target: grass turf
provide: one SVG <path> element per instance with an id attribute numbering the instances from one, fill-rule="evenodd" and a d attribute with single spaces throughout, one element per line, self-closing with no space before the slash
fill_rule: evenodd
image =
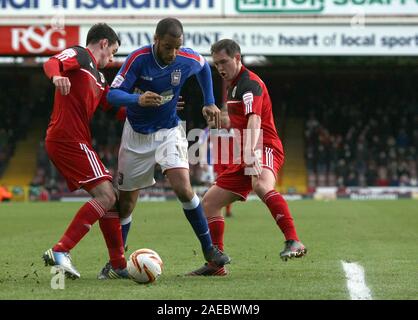
<path id="1" fill-rule="evenodd" d="M 229 267 L 230 275 L 226 277 L 187 277 L 183 274 L 204 264 L 199 244 L 186 220 L 178 202 L 138 203 L 128 239 L 129 253 L 136 249 L 147 247 L 157 251 L 164 261 L 164 272 L 155 284 L 140 285 L 128 280 L 96 281 L 96 275 L 107 260 L 107 252 L 98 225 L 94 225 L 91 231 L 72 252 L 74 264 L 81 273 L 81 280 L 65 280 L 65 290 L 52 290 L 50 268 L 44 267 L 40 257 L 42 253 L 57 241 L 81 204 L 75 203 L 0 203 L 0 299 L 154 299 L 159 300 L 182 299 L 204 300 L 239 299 L 246 300 L 269 299 L 275 300 L 290 299 L 350 299 L 340 260 L 357 262 L 364 267 L 367 285 L 371 290 L 373 299 L 418 299 L 418 210 L 417 201 L 411 200 L 387 201 L 306 201 L 289 202 L 299 236 L 309 250 L 307 257 L 286 262 L 280 261 L 278 254 L 283 248 L 283 237 L 264 205 L 258 201 L 233 204 L 234 217 L 226 219 L 225 251 L 234 259 Z"/>

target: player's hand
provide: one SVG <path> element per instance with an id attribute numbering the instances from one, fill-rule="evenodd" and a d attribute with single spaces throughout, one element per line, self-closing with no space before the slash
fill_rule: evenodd
<path id="1" fill-rule="evenodd" d="M 70 81 L 68 77 L 56 76 L 55 75 L 52 79 L 52 81 L 55 86 L 59 91 L 62 95 L 68 95 L 70 92 L 71 85 Z"/>
<path id="2" fill-rule="evenodd" d="M 221 116 L 221 112 L 219 109 L 216 105 L 212 104 L 213 105 L 208 105 L 203 107 L 202 111 L 203 115 L 207 122 L 209 124 L 213 122 L 215 127 L 219 129 L 221 126 L 221 119 L 220 114 Z"/>
<path id="3" fill-rule="evenodd" d="M 182 96 L 179 96 L 179 98 L 177 102 L 176 109 L 178 111 L 182 111 L 184 108 L 185 103 Z"/>
<path id="4" fill-rule="evenodd" d="M 260 177 L 262 170 L 261 159 L 257 155 L 257 153 L 253 150 L 252 150 L 248 152 L 248 155 L 244 153 L 245 170 L 245 174 L 253 176 Z"/>
<path id="5" fill-rule="evenodd" d="M 146 92 L 140 95 L 139 97 L 138 104 L 142 107 L 157 107 L 162 104 L 163 100 L 163 97 L 158 94 L 155 93 L 150 91 L 146 91 Z"/>

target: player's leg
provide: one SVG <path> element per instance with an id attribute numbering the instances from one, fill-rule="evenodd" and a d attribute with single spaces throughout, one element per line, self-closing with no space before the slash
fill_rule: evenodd
<path id="1" fill-rule="evenodd" d="M 139 197 L 139 190 L 155 184 L 154 176 L 155 158 L 154 154 L 156 146 L 154 145 L 152 135 L 143 135 L 134 131 L 128 121 L 126 120 L 123 131 L 118 158 L 118 179 L 117 181 L 119 193 L 119 204 L 120 220 L 122 231 L 122 235 L 125 248 L 127 245 L 127 239 L 132 220 L 132 215 Z"/>
<path id="2" fill-rule="evenodd" d="M 174 128 L 157 132 L 159 140 L 159 144 L 156 150 L 155 155 L 156 162 L 160 164 L 163 172 L 167 177 L 175 193 L 182 204 L 184 212 L 196 235 L 200 242 L 206 260 L 214 262 L 219 265 L 223 265 L 231 261 L 228 256 L 212 245 L 206 218 L 201 205 L 199 197 L 193 192 L 190 181 L 188 157 L 188 143 L 185 132 L 183 127 L 180 125 Z"/>
<path id="3" fill-rule="evenodd" d="M 202 200 L 206 215 L 208 219 L 208 223 L 213 243 L 223 249 L 223 239 L 225 222 L 222 213 L 222 208 L 227 205 L 237 200 L 245 200 L 251 190 L 251 178 L 244 176 L 240 166 L 231 166 L 230 170 L 218 177 L 215 185 L 210 188 L 205 195 Z M 200 276 L 222 276 L 227 274 L 227 271 L 225 267 L 217 267 L 210 263 L 207 263 L 200 268 L 189 273 L 189 275 Z"/>
<path id="4" fill-rule="evenodd" d="M 223 241 L 224 235 L 224 224 L 225 226 L 224 218 L 222 214 L 222 208 L 229 205 L 234 202 L 242 199 L 242 197 L 234 193 L 227 190 L 221 188 L 214 184 L 205 194 L 202 200 L 202 204 L 207 218 L 212 240 L 214 245 L 218 246 L 219 249 L 223 251 L 224 249 L 224 245 Z"/>
<path id="5" fill-rule="evenodd" d="M 114 278 L 128 278 L 128 274 L 126 268 L 126 260 L 124 254 L 124 247 L 121 229 L 119 211 L 119 206 L 116 199 L 114 206 L 110 209 L 107 212 L 99 221 L 99 225 L 106 243 L 110 259 L 106 269 L 101 272 L 98 277 L 99 279 Z M 112 184 L 108 181 L 102 183 L 89 190 L 89 192 L 94 198 L 99 199 L 102 197 L 108 197 L 112 192 L 118 198 L 117 190 L 115 190 Z M 106 273 L 106 277 L 102 276 Z"/>
<path id="6" fill-rule="evenodd" d="M 217 248 L 213 246 L 208 226 L 208 223 L 199 198 L 192 189 L 190 181 L 189 171 L 185 168 L 172 168 L 164 171 L 168 179 L 173 190 L 182 204 L 185 215 L 192 227 L 201 244 L 205 259 L 209 262 L 214 262 L 216 265 L 221 266 L 230 262 L 230 258 Z"/>
<path id="7" fill-rule="evenodd" d="M 262 201 L 266 204 L 278 226 L 285 236 L 285 249 L 280 253 L 280 257 L 284 260 L 294 257 L 300 257 L 306 254 L 307 250 L 303 244 L 299 240 L 294 223 L 293 219 L 285 199 L 274 189 L 276 182 L 276 178 L 270 166 L 263 166 L 262 174 L 258 177 L 252 176 L 252 185 L 253 189 Z"/>
<path id="8" fill-rule="evenodd" d="M 132 220 L 132 214 L 135 208 L 136 204 L 138 200 L 140 191 L 139 190 L 127 191 L 119 190 L 119 202 L 120 218 L 120 222 L 122 230 L 123 243 L 125 248 L 127 247 L 127 239 L 131 224 Z"/>
<path id="9" fill-rule="evenodd" d="M 219 163 L 215 163 L 213 167 L 214 167 L 215 176 L 216 178 L 220 176 L 228 167 L 228 165 L 223 164 Z M 232 217 L 232 203 L 231 203 L 227 205 L 225 207 L 225 217 Z"/>
<path id="10" fill-rule="evenodd" d="M 80 275 L 73 266 L 68 252 L 82 239 L 96 221 L 103 217 L 107 211 L 114 205 L 116 198 L 110 183 L 111 177 L 106 170 L 96 154 L 90 147 L 85 144 L 79 143 L 59 143 L 47 141 L 46 148 L 49 156 L 61 174 L 65 177 L 70 190 L 73 191 L 80 188 L 85 188 L 88 192 L 100 184 L 104 183 L 110 186 L 96 198 L 94 197 L 80 208 L 65 232 L 57 244 L 52 248 L 46 251 L 43 256 L 46 265 L 61 265 L 68 275 L 74 278 L 80 277 Z"/>
<path id="11" fill-rule="evenodd" d="M 112 253 L 118 254 L 119 256 L 124 258 L 124 254 L 127 250 L 126 241 L 130 225 L 130 222 L 125 224 L 126 220 L 131 220 L 131 214 L 134 209 L 139 194 L 139 190 L 130 192 L 122 191 L 117 192 L 119 196 L 118 198 L 117 205 L 106 214 L 103 218 L 99 220 L 101 229 L 106 241 L 109 253 L 110 259 L 100 271 L 97 277 L 99 280 L 116 279 L 124 279 L 128 278 L 128 274 L 125 268 L 126 266 L 122 268 L 117 264 L 117 260 L 115 264 L 115 256 L 112 257 Z"/>

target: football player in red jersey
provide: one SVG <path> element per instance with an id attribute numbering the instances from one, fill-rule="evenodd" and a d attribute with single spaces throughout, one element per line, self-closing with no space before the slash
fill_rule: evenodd
<path id="1" fill-rule="evenodd" d="M 213 44 L 211 51 L 214 65 L 223 79 L 227 82 L 227 107 L 230 120 L 237 141 L 237 137 L 241 137 L 239 144 L 241 150 L 239 159 L 233 159 L 233 163 L 217 177 L 215 184 L 208 190 L 202 201 L 207 218 L 213 243 L 223 251 L 224 219 L 220 209 L 237 200 L 245 201 L 249 193 L 253 190 L 269 209 L 278 226 L 286 238 L 284 251 L 280 252 L 280 257 L 284 260 L 305 255 L 307 251 L 305 247 L 299 240 L 289 208 L 284 198 L 274 189 L 276 182 L 277 174 L 284 162 L 284 154 L 282 144 L 275 127 L 271 102 L 267 88 L 263 81 L 254 73 L 241 64 L 241 49 L 237 43 L 229 39 L 224 39 Z M 190 275 L 205 275 L 220 276 L 228 274 L 225 267 L 219 267 L 207 262 L 204 266 L 190 273 Z"/>
<path id="2" fill-rule="evenodd" d="M 98 220 L 109 251 L 111 267 L 107 269 L 106 278 L 128 278 L 118 211 L 114 208 L 118 198 L 112 184 L 112 178 L 109 172 L 105 167 L 92 147 L 90 130 L 89 125 L 94 113 L 100 104 L 104 110 L 114 111 L 120 120 L 125 119 L 124 108 L 115 109 L 107 103 L 106 98 L 109 87 L 103 75 L 98 69 L 103 68 L 112 60 L 120 45 L 120 41 L 114 30 L 106 24 L 100 23 L 93 26 L 88 32 L 86 44 L 86 48 L 79 46 L 71 47 L 52 57 L 44 65 L 44 72 L 56 87 L 53 110 L 46 134 L 45 145 L 49 157 L 59 171 L 65 178 L 71 191 L 83 188 L 93 197 L 80 208 L 58 243 L 44 253 L 43 258 L 46 265 L 55 265 L 61 267 L 70 278 L 79 278 L 80 274 L 73 265 L 69 253 L 90 229 L 93 224 Z"/>

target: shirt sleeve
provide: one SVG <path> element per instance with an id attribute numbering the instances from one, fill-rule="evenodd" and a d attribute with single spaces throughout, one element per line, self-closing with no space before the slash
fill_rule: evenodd
<path id="1" fill-rule="evenodd" d="M 116 76 L 113 81 L 109 92 L 107 95 L 108 102 L 112 105 L 117 106 L 124 105 L 126 106 L 137 105 L 140 95 L 132 93 L 139 74 L 141 61 L 139 56 L 135 56 L 135 51 L 128 56 L 128 57 L 124 63 Z"/>
<path id="2" fill-rule="evenodd" d="M 103 93 L 100 101 L 100 105 L 104 111 L 109 112 L 113 115 L 115 116 L 115 118 L 122 122 L 123 121 L 125 120 L 126 116 L 126 107 L 122 106 L 118 107 L 117 106 L 113 106 L 109 103 L 107 99 L 107 95 L 109 91 L 109 87 L 107 84 L 104 92 L 105 93 Z"/>
<path id="3" fill-rule="evenodd" d="M 79 47 L 72 47 L 74 48 L 69 48 L 51 57 L 44 65 L 44 71 L 48 78 L 52 78 L 54 76 L 59 76 L 66 71 L 80 69 L 82 64 L 89 60 L 88 52 L 83 48 Z"/>
<path id="4" fill-rule="evenodd" d="M 62 72 L 64 72 L 68 70 L 72 70 L 80 68 L 79 60 L 77 59 L 78 53 L 75 48 L 69 48 L 51 57 L 44 65 L 44 71 L 48 78 L 52 79 L 52 77 L 56 76 L 60 76 Z"/>
<path id="5" fill-rule="evenodd" d="M 261 116 L 262 110 L 263 101 L 262 96 L 263 91 L 261 85 L 257 81 L 253 80 L 247 80 L 243 85 L 241 90 L 242 94 L 243 110 L 245 115 L 248 116 L 252 114 L 256 114 Z"/>
<path id="6" fill-rule="evenodd" d="M 203 66 L 200 70 L 196 75 L 197 80 L 199 83 L 200 87 L 202 90 L 204 102 L 205 106 L 212 104 L 215 104 L 215 98 L 213 94 L 212 72 L 211 71 L 208 63 L 205 59 Z"/>
<path id="7" fill-rule="evenodd" d="M 135 51 L 128 56 L 111 85 L 111 89 L 117 89 L 122 90 L 129 93 L 132 93 L 135 84 L 140 73 L 141 66 L 142 60 L 141 55 L 137 55 Z"/>

